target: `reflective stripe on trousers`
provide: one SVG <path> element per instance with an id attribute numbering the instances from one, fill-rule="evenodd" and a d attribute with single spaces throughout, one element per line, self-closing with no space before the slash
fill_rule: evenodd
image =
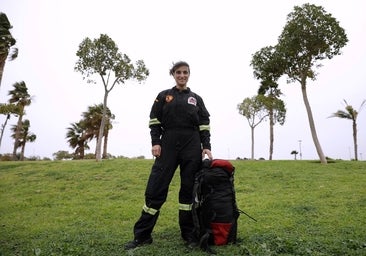
<path id="1" fill-rule="evenodd" d="M 187 211 L 191 211 L 192 209 L 192 204 L 185 204 L 179 203 L 179 210 Z"/>
<path id="2" fill-rule="evenodd" d="M 158 212 L 158 210 L 153 208 L 148 207 L 146 204 L 143 206 L 143 211 L 149 214 L 154 215 Z"/>

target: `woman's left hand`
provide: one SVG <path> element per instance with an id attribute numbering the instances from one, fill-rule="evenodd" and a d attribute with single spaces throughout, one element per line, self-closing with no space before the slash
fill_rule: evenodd
<path id="1" fill-rule="evenodd" d="M 207 155 L 210 160 L 212 160 L 213 159 L 211 151 L 208 149 L 203 149 L 202 154 L 202 159 L 204 159 L 206 155 Z"/>

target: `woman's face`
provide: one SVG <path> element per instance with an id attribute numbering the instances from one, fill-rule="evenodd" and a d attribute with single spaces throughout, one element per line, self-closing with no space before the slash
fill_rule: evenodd
<path id="1" fill-rule="evenodd" d="M 177 87 L 181 88 L 182 89 L 186 88 L 188 80 L 189 80 L 190 72 L 188 67 L 186 66 L 182 66 L 178 68 L 177 68 L 174 73 L 174 78 L 176 82 Z"/>

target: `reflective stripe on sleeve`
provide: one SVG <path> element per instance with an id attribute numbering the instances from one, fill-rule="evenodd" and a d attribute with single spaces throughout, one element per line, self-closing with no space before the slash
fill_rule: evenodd
<path id="1" fill-rule="evenodd" d="M 143 211 L 152 215 L 155 215 L 158 211 L 159 210 L 152 208 L 148 208 L 150 207 L 146 206 L 146 203 L 143 207 Z"/>
<path id="2" fill-rule="evenodd" d="M 149 126 L 154 125 L 156 125 L 161 124 L 159 120 L 157 118 L 153 118 L 149 120 Z"/>
<path id="3" fill-rule="evenodd" d="M 199 128 L 200 131 L 204 131 L 205 130 L 210 131 L 210 125 L 200 125 Z"/>
<path id="4" fill-rule="evenodd" d="M 179 203 L 179 210 L 187 211 L 191 211 L 192 209 L 192 204 L 185 204 Z"/>

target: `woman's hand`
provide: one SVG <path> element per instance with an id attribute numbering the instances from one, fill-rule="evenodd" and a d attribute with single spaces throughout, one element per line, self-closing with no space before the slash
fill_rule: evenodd
<path id="1" fill-rule="evenodd" d="M 202 159 L 206 158 L 205 157 L 206 154 L 211 161 L 213 158 L 211 151 L 208 149 L 203 149 L 202 154 Z"/>
<path id="2" fill-rule="evenodd" d="M 161 151 L 161 146 L 159 145 L 156 145 L 152 146 L 152 155 L 155 157 L 160 157 Z"/>

